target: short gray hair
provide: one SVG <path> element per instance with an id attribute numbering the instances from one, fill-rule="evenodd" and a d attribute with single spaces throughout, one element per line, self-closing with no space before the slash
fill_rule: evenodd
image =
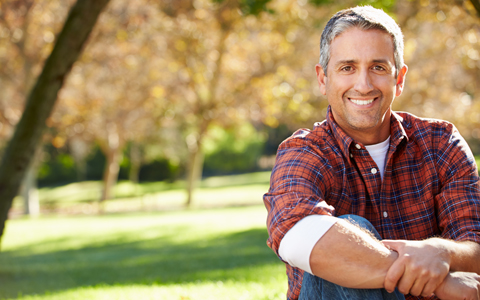
<path id="1" fill-rule="evenodd" d="M 404 49 L 403 35 L 399 26 L 394 20 L 381 9 L 376 9 L 370 6 L 358 6 L 353 8 L 343 10 L 336 13 L 328 22 L 323 31 L 320 42 L 320 58 L 319 63 L 322 67 L 326 75 L 327 73 L 327 68 L 330 58 L 330 46 L 334 38 L 352 27 L 356 27 L 363 30 L 369 30 L 376 29 L 381 30 L 387 33 L 392 37 L 394 49 L 394 56 L 396 72 L 396 77 L 399 71 L 404 65 L 403 53 Z"/>

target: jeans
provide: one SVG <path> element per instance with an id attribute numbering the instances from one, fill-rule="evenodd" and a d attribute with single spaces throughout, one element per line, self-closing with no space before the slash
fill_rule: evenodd
<path id="1" fill-rule="evenodd" d="M 346 288 L 335 284 L 318 277 L 305 272 L 304 275 L 299 300 L 342 300 L 346 299 L 353 300 L 378 300 L 382 299 L 387 300 L 403 300 L 406 298 L 396 289 L 393 293 L 389 293 L 384 289 L 360 289 Z M 378 239 L 382 239 L 370 222 L 364 218 L 354 215 L 344 215 L 339 217 L 342 218 L 347 219 L 353 223 L 372 232 Z"/>

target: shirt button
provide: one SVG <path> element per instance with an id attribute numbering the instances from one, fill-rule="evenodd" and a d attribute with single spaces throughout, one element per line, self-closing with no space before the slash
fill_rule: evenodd
<path id="1" fill-rule="evenodd" d="M 353 158 L 353 154 L 351 152 L 349 156 L 352 158 Z"/>
<path id="2" fill-rule="evenodd" d="M 372 174 L 376 174 L 377 173 L 377 169 L 376 168 L 372 168 L 371 171 Z"/>
<path id="3" fill-rule="evenodd" d="M 358 149 L 361 149 L 361 146 L 358 144 L 357 144 L 354 146 Z"/>
<path id="4" fill-rule="evenodd" d="M 388 217 L 388 213 L 385 211 L 384 210 L 383 215 L 386 219 Z"/>

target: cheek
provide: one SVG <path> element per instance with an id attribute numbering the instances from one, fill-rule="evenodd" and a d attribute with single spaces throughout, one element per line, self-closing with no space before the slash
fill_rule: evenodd
<path id="1" fill-rule="evenodd" d="M 336 79 L 338 80 L 331 81 L 331 84 L 327 85 L 326 88 L 327 96 L 328 94 L 335 95 L 342 95 L 347 91 L 351 88 L 350 87 L 349 83 L 344 80 Z"/>
<path id="2" fill-rule="evenodd" d="M 396 79 L 394 78 L 390 78 L 390 77 L 388 78 L 379 78 L 378 81 L 378 87 L 382 87 L 382 89 L 387 90 L 391 90 L 395 91 L 396 89 L 397 84 L 396 83 Z"/>

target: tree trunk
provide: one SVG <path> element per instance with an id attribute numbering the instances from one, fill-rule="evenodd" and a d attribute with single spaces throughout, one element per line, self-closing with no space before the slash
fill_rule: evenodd
<path id="1" fill-rule="evenodd" d="M 32 217 L 36 217 L 40 214 L 39 195 L 38 196 L 37 179 L 38 165 L 34 163 L 29 167 L 23 182 L 23 189 L 24 207 L 24 211 L 25 215 L 28 215 Z"/>
<path id="2" fill-rule="evenodd" d="M 186 207 L 190 207 L 193 200 L 193 192 L 197 184 L 200 180 L 202 175 L 204 158 L 204 154 L 201 148 L 201 140 L 195 140 L 195 143 L 188 143 L 189 147 L 189 153 L 187 169 L 187 196 Z"/>
<path id="3" fill-rule="evenodd" d="M 86 179 L 87 164 L 86 161 L 89 151 L 89 147 L 85 141 L 78 137 L 75 137 L 71 139 L 69 144 L 72 155 L 74 159 L 77 172 L 77 182 L 85 181 Z"/>
<path id="4" fill-rule="evenodd" d="M 3 234 L 11 203 L 18 192 L 20 185 L 42 136 L 46 121 L 50 114 L 56 101 L 58 92 L 63 85 L 64 79 L 71 69 L 73 64 L 77 60 L 88 37 L 94 26 L 101 11 L 107 4 L 109 0 L 78 0 L 72 8 L 59 35 L 52 52 L 46 62 L 43 69 L 27 99 L 25 110 L 7 147 L 0 166 L 0 238 Z"/>
<path id="5" fill-rule="evenodd" d="M 103 188 L 101 197 L 100 201 L 102 201 L 113 198 L 112 193 L 113 188 L 116 184 L 118 177 L 120 167 L 119 166 L 122 155 L 120 150 L 118 147 L 114 149 L 110 149 L 105 153 L 106 157 L 106 164 L 103 177 Z"/>
<path id="6" fill-rule="evenodd" d="M 131 143 L 130 152 L 130 163 L 129 176 L 129 180 L 133 183 L 138 183 L 139 179 L 139 174 L 140 168 L 142 164 L 142 156 L 140 147 L 137 143 L 133 142 Z"/>
<path id="7" fill-rule="evenodd" d="M 22 183 L 22 193 L 24 201 L 24 214 L 33 217 L 37 217 L 40 213 L 40 208 L 38 191 L 37 182 L 37 177 L 38 171 L 41 161 L 40 162 L 42 151 L 42 144 L 40 144 L 36 151 L 27 171 Z"/>
<path id="8" fill-rule="evenodd" d="M 106 157 L 106 162 L 103 179 L 103 185 L 104 185 L 101 197 L 100 202 L 112 198 L 112 190 L 116 183 L 118 178 L 119 170 L 119 166 L 122 155 L 121 150 L 122 150 L 120 138 L 117 125 L 113 122 L 107 124 L 106 129 L 107 136 L 106 137 L 106 144 L 104 144 L 102 148 L 104 153 Z"/>

